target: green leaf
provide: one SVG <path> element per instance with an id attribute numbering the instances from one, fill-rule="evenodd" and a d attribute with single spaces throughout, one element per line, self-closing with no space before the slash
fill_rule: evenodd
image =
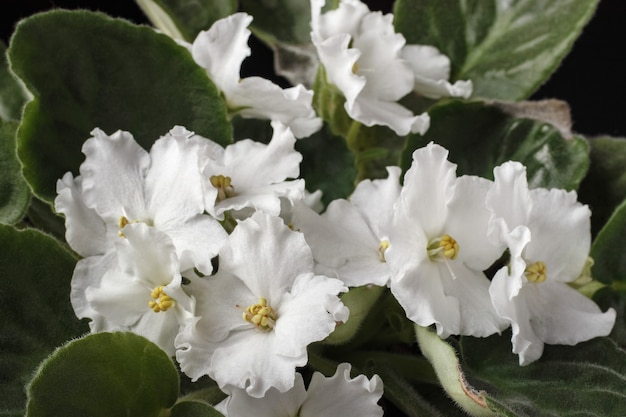
<path id="1" fill-rule="evenodd" d="M 551 416 L 557 417 L 582 416 L 622 417 L 626 414 L 626 353 L 608 338 L 598 338 L 572 346 L 546 345 L 542 356 L 538 361 L 526 366 L 518 366 L 518 356 L 511 353 L 510 330 L 501 335 L 495 335 L 488 338 L 463 337 L 461 342 L 462 368 L 468 382 L 486 398 L 489 407 L 501 415 L 514 417 Z"/>
<path id="2" fill-rule="evenodd" d="M 170 38 L 146 26 L 138 26 L 94 12 L 57 10 L 32 16 L 19 23 L 12 38 L 8 54 L 13 70 L 26 84 L 35 97 L 25 108 L 22 124 L 18 131 L 18 154 L 24 166 L 24 175 L 37 196 L 50 203 L 55 196 L 55 182 L 67 171 L 76 172 L 84 157 L 81 153 L 81 147 L 94 128 L 98 127 L 110 134 L 119 129 L 129 131 L 144 148 L 149 149 L 154 141 L 178 124 L 225 145 L 231 141 L 231 128 L 228 122 L 225 104 L 204 70 L 195 64 L 189 52 Z"/>
<path id="3" fill-rule="evenodd" d="M 311 29 L 310 25 L 311 13 L 309 1 L 293 0 L 278 0 L 270 1 L 248 0 L 241 0 L 241 9 L 254 17 L 254 19 L 251 26 L 256 34 L 270 45 L 279 40 L 295 44 L 305 44 L 310 42 L 310 33 Z"/>
<path id="4" fill-rule="evenodd" d="M 589 138 L 590 152 L 590 165 L 588 174 L 581 183 L 579 191 L 580 200 L 588 204 L 593 212 L 592 220 L 592 231 L 594 236 L 598 233 L 620 203 L 626 199 L 626 162 L 626 138 L 621 138 L 604 136 Z"/>
<path id="5" fill-rule="evenodd" d="M 0 120 L 12 120 L 16 121 L 20 120 L 23 106 L 28 100 L 28 93 L 18 79 L 16 79 L 10 71 L 6 55 L 6 46 L 4 42 L 0 41 Z"/>
<path id="6" fill-rule="evenodd" d="M 203 402 L 199 401 L 181 401 L 176 404 L 171 410 L 171 414 L 168 415 L 171 417 L 225 417 L 221 413 L 211 406 Z"/>
<path id="7" fill-rule="evenodd" d="M 614 307 L 617 313 L 616 323 L 610 336 L 622 346 L 626 346 L 626 258 L 624 254 L 626 250 L 626 244 L 623 238 L 624 230 L 626 230 L 626 199 L 616 210 L 594 240 L 592 246 L 590 255 L 594 260 L 592 275 L 595 279 L 608 285 L 608 287 L 598 291 L 594 298 L 602 308 Z"/>
<path id="8" fill-rule="evenodd" d="M 0 412 L 19 412 L 22 416 L 26 398 L 24 388 L 38 364 L 55 348 L 70 339 L 79 336 L 89 329 L 77 319 L 70 304 L 70 283 L 76 259 L 53 238 L 34 229 L 18 230 L 8 225 L 0 225 L 0 240 L 3 244 L 0 254 L 0 279 L 2 283 L 0 294 L 0 303 L 3 307 L 3 317 L 0 323 Z"/>
<path id="9" fill-rule="evenodd" d="M 228 16 L 238 11 L 238 4 L 237 0 L 136 0 L 136 2 L 155 26 L 172 37 L 186 40 L 192 42 L 200 31 L 208 30 L 215 21 Z"/>
<path id="10" fill-rule="evenodd" d="M 4 122 L 0 119 L 0 223 L 7 224 L 14 224 L 20 221 L 23 217 L 28 207 L 31 196 L 30 190 L 21 173 L 21 166 L 17 158 L 16 147 L 15 133 L 17 129 L 17 123 L 13 122 Z"/>
<path id="11" fill-rule="evenodd" d="M 548 123 L 530 119 L 512 117 L 499 107 L 484 104 L 480 102 L 451 101 L 436 106 L 430 111 L 431 126 L 424 136 L 409 135 L 402 157 L 401 167 L 405 170 L 411 166 L 413 150 L 424 146 L 432 141 L 448 149 L 450 153 L 449 159 L 458 165 L 457 174 L 470 174 L 492 179 L 494 167 L 509 160 L 516 160 L 526 165 L 528 181 L 531 187 L 561 188 L 571 190 L 577 188 L 588 170 L 588 143 L 583 137 L 573 136 L 569 139 L 565 139 L 558 128 Z"/>
<path id="12" fill-rule="evenodd" d="M 147 339 L 132 333 L 117 332 L 93 334 L 70 342 L 59 348 L 47 359 L 41 365 L 28 388 L 27 417 L 62 416 L 96 416 L 108 417 L 113 416 L 158 417 L 161 412 L 174 404 L 178 395 L 178 373 L 174 364 L 167 354 Z"/>
<path id="13" fill-rule="evenodd" d="M 408 44 L 434 45 L 450 58 L 452 63 L 452 79 L 471 79 L 474 86 L 474 97 L 514 100 L 526 99 L 547 80 L 570 50 L 584 27 L 592 17 L 599 0 L 564 0 L 556 2 L 546 2 L 542 0 L 499 1 L 493 0 L 397 0 L 394 6 L 395 28 L 405 36 Z"/>

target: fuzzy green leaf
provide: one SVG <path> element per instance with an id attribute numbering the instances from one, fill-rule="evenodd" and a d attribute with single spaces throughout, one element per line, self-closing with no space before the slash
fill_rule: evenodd
<path id="1" fill-rule="evenodd" d="M 181 401 L 176 404 L 171 410 L 170 417 L 225 417 L 221 413 L 211 406 L 203 402 L 199 401 Z"/>
<path id="2" fill-rule="evenodd" d="M 119 129 L 129 131 L 144 148 L 149 149 L 154 141 L 178 124 L 225 145 L 231 141 L 231 130 L 223 100 L 203 69 L 196 65 L 189 52 L 170 38 L 146 26 L 139 26 L 95 12 L 57 10 L 32 16 L 19 23 L 11 40 L 8 55 L 14 72 L 22 79 L 35 97 L 25 108 L 22 124 L 18 131 L 18 155 L 24 166 L 24 175 L 37 196 L 50 203 L 55 196 L 55 182 L 67 171 L 76 172 L 84 158 L 80 148 L 94 128 L 98 127 L 111 134 Z"/>
<path id="3" fill-rule="evenodd" d="M 70 342 L 59 348 L 47 359 L 41 365 L 28 388 L 28 399 L 26 417 L 80 416 L 105 417 L 115 416 L 158 417 L 163 410 L 172 406 L 178 395 L 179 381 L 176 367 L 166 353 L 145 338 L 132 333 L 115 332 L 93 334 Z"/>
<path id="4" fill-rule="evenodd" d="M 554 72 L 596 10 L 598 0 L 565 0 L 554 2 L 537 0 L 497 1 L 493 0 L 396 0 L 394 7 L 396 29 L 404 35 L 408 44 L 434 45 L 452 60 L 452 79 L 471 79 L 474 85 L 474 97 L 514 100 L 527 98 Z"/>
<path id="5" fill-rule="evenodd" d="M 493 179 L 493 167 L 509 160 L 516 160 L 526 165 L 528 180 L 531 187 L 561 188 L 571 190 L 577 188 L 587 171 L 589 163 L 587 140 L 582 137 L 573 136 L 569 139 L 565 139 L 558 128 L 550 124 L 536 120 L 513 117 L 500 108 L 477 102 L 452 101 L 434 107 L 430 112 L 431 126 L 424 136 L 409 135 L 400 166 L 405 170 L 411 165 L 413 151 L 433 141 L 448 149 L 450 153 L 449 159 L 458 165 L 457 174 L 471 174 Z"/>
<path id="6" fill-rule="evenodd" d="M 310 42 L 310 22 L 311 16 L 310 5 L 308 1 L 294 0 L 277 0 L 273 1 L 241 0 L 241 9 L 254 17 L 252 26 L 255 31 L 260 37 L 271 45 L 277 40 L 280 40 L 295 44 L 304 44 Z"/>
<path id="7" fill-rule="evenodd" d="M 21 173 L 21 166 L 17 158 L 15 134 L 17 129 L 17 123 L 13 122 L 5 122 L 0 119 L 0 223 L 7 224 L 14 224 L 20 221 L 23 217 L 28 207 L 31 196 L 30 190 Z"/>
<path id="8" fill-rule="evenodd" d="M 4 42 L 0 41 L 0 120 L 11 120 L 18 121 L 21 117 L 23 107 L 28 100 L 28 94 L 20 82 L 13 75 L 10 71 L 6 55 L 6 46 Z"/>
<path id="9" fill-rule="evenodd" d="M 79 336 L 89 329 L 77 319 L 70 304 L 70 283 L 76 259 L 53 238 L 34 229 L 18 230 L 8 225 L 0 225 L 0 241 L 3 242 L 0 257 L 0 279 L 2 283 L 0 294 L 0 303 L 3 307 L 3 317 L 0 323 L 0 414 L 12 412 L 22 415 L 26 400 L 24 388 L 38 364 L 55 348 L 68 340 Z"/>

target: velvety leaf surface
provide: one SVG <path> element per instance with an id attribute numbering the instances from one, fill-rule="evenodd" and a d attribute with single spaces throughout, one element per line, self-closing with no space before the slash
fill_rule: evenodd
<path id="1" fill-rule="evenodd" d="M 21 172 L 21 166 L 17 158 L 15 134 L 17 127 L 17 122 L 5 122 L 0 119 L 0 223 L 9 224 L 13 224 L 19 222 L 23 217 L 28 207 L 31 194 L 28 185 L 24 179 Z"/>
<path id="2" fill-rule="evenodd" d="M 70 283 L 76 259 L 53 238 L 34 229 L 18 230 L 8 225 L 0 225 L 0 240 L 2 247 L 0 254 L 0 278 L 2 285 L 0 292 L 0 303 L 3 307 L 3 317 L 0 321 L 0 414 L 12 411 L 23 415 L 26 398 L 24 388 L 38 364 L 58 346 L 88 331 L 88 327 L 76 318 L 69 301 Z"/>
<path id="3" fill-rule="evenodd" d="M 614 137 L 603 136 L 589 138 L 590 152 L 590 165 L 588 174 L 581 183 L 579 191 L 580 200 L 588 204 L 593 212 L 592 220 L 592 231 L 594 235 L 602 228 L 618 205 L 626 199 L 626 162 L 626 139 Z"/>
<path id="4" fill-rule="evenodd" d="M 23 106 L 28 100 L 28 95 L 24 88 L 14 76 L 10 73 L 6 53 L 6 44 L 0 40 L 0 119 L 5 120 L 20 120 Z"/>
<path id="5" fill-rule="evenodd" d="M 550 124 L 529 119 L 515 118 L 496 107 L 477 102 L 450 101 L 436 106 L 429 112 L 431 117 L 431 126 L 424 136 L 409 135 L 402 157 L 401 167 L 405 170 L 411 165 L 413 151 L 433 141 L 448 149 L 450 153 L 449 159 L 458 165 L 457 175 L 470 174 L 492 179 L 494 167 L 509 160 L 516 160 L 526 165 L 529 185 L 533 187 L 576 189 L 587 172 L 589 162 L 587 141 L 583 137 L 574 136 L 570 139 L 564 139 L 559 130 Z"/>
<path id="6" fill-rule="evenodd" d="M 181 401 L 174 406 L 171 410 L 170 417 L 225 417 L 221 413 L 211 406 L 205 403 L 198 401 Z"/>
<path id="7" fill-rule="evenodd" d="M 487 338 L 463 337 L 461 344 L 462 369 L 468 382 L 485 396 L 490 407 L 501 415 L 518 417 L 551 416 L 557 417 L 584 416 L 620 417 L 626 415 L 626 352 L 619 348 L 610 338 L 598 338 L 572 346 L 546 345 L 543 355 L 538 361 L 526 366 L 519 366 L 517 355 L 511 353 L 510 334 L 507 330 L 501 337 L 497 335 Z"/>
<path id="8" fill-rule="evenodd" d="M 56 350 L 48 359 L 41 364 L 28 389 L 27 417 L 68 415 L 75 416 L 109 417 L 114 416 L 159 416 L 162 410 L 171 407 L 176 400 L 178 393 L 178 375 L 175 365 L 165 352 L 143 337 L 130 333 L 117 332 L 93 334 L 70 342 Z"/>
<path id="9" fill-rule="evenodd" d="M 304 44 L 310 42 L 310 21 L 311 15 L 309 2 L 300 0 L 280 0 L 270 1 L 248 0 L 241 0 L 241 9 L 254 17 L 252 27 L 259 36 L 271 46 L 276 40 L 280 40 L 295 44 Z"/>
<path id="10" fill-rule="evenodd" d="M 516 100 L 529 97 L 554 71 L 568 52 L 586 24 L 592 18 L 599 0 L 566 0 L 555 2 L 547 2 L 540 0 L 499 1 L 495 0 L 397 0 L 394 5 L 395 29 L 404 35 L 408 44 L 434 45 L 452 60 L 452 79 L 471 79 L 474 84 L 474 97 Z"/>
<path id="11" fill-rule="evenodd" d="M 165 30 L 168 28 L 163 26 L 163 20 L 169 19 L 183 39 L 192 42 L 200 31 L 209 29 L 212 24 L 217 20 L 237 12 L 238 6 L 237 0 L 135 0 L 150 19 L 156 27 Z"/>
<path id="12" fill-rule="evenodd" d="M 24 165 L 24 175 L 36 195 L 49 202 L 55 197 L 55 181 L 68 171 L 76 172 L 84 157 L 81 152 L 81 146 L 94 128 L 98 127 L 111 134 L 119 129 L 131 132 L 139 143 L 147 149 L 157 139 L 176 125 L 182 125 L 195 132 L 225 145 L 231 141 L 231 129 L 226 117 L 226 108 L 215 87 L 210 81 L 203 69 L 196 65 L 188 51 L 170 38 L 146 26 L 138 26 L 94 12 L 57 10 L 32 16 L 24 20 L 17 26 L 9 47 L 9 58 L 15 72 L 26 84 L 36 98 L 26 106 L 21 127 L 18 131 L 18 155 Z"/>

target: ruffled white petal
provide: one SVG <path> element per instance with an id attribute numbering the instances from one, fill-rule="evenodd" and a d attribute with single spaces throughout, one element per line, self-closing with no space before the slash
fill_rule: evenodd
<path id="1" fill-rule="evenodd" d="M 348 416 L 373 417 L 383 417 L 383 408 L 377 404 L 383 393 L 383 383 L 379 376 L 375 374 L 370 380 L 364 375 L 359 375 L 352 379 L 350 375 L 351 367 L 350 363 L 343 363 L 338 366 L 335 374 L 331 377 L 326 378 L 319 372 L 314 372 L 307 391 L 307 399 L 303 402 L 300 412 L 300 417 L 325 417 Z"/>
<path id="2" fill-rule="evenodd" d="M 414 78 L 414 82 L 413 91 L 426 97 L 436 99 L 446 96 L 468 98 L 471 96 L 473 88 L 471 80 L 466 81 L 460 80 L 452 84 L 448 81 L 450 74 L 450 61 L 448 57 L 440 53 L 438 49 L 432 46 L 418 45 L 406 45 L 401 52 L 402 58 L 407 61 L 413 70 Z"/>

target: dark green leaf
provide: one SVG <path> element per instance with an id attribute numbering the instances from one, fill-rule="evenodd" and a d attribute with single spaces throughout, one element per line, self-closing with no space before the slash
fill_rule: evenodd
<path id="1" fill-rule="evenodd" d="M 310 5 L 308 1 L 294 0 L 280 0 L 270 1 L 248 0 L 241 0 L 241 9 L 254 17 L 252 26 L 256 34 L 270 45 L 271 45 L 277 40 L 283 41 L 295 44 L 304 44 L 310 42 L 310 22 L 311 16 Z"/>
<path id="2" fill-rule="evenodd" d="M 463 337 L 461 345 L 462 357 L 462 368 L 469 383 L 476 389 L 482 391 L 490 407 L 502 415 L 519 417 L 550 416 L 558 417 L 583 416 L 622 417 L 626 414 L 626 352 L 618 347 L 613 341 L 607 338 L 598 338 L 573 346 L 546 345 L 543 355 L 538 361 L 526 366 L 519 366 L 517 355 L 511 353 L 510 330 L 501 335 L 497 335 L 486 338 Z"/>
<path id="3" fill-rule="evenodd" d="M 221 413 L 211 406 L 203 402 L 197 401 L 181 401 L 176 404 L 171 410 L 170 417 L 225 417 Z"/>
<path id="4" fill-rule="evenodd" d="M 557 2 L 547 2 L 540 0 L 499 1 L 493 0 L 396 0 L 394 10 L 396 29 L 406 37 L 408 44 L 434 45 L 452 60 L 452 79 L 471 79 L 474 85 L 474 97 L 517 100 L 529 97 L 556 69 L 595 12 L 599 0 L 565 0 Z"/>
<path id="5" fill-rule="evenodd" d="M 178 374 L 174 364 L 164 351 L 143 337 L 130 333 L 117 332 L 93 334 L 70 342 L 56 350 L 51 356 L 42 363 L 28 388 L 27 417 L 52 416 L 89 416 L 93 417 L 130 416 L 160 416 L 161 411 L 170 407 L 175 403 L 178 393 Z"/>
<path id="6" fill-rule="evenodd" d="M 10 226 L 0 225 L 0 241 L 3 242 L 0 254 L 0 278 L 2 285 L 0 292 L 0 303 L 3 307 L 3 317 L 0 323 L 0 412 L 21 410 L 22 416 L 26 398 L 24 388 L 38 364 L 55 348 L 70 339 L 79 336 L 88 330 L 87 326 L 76 318 L 70 304 L 70 282 L 76 261 L 56 240 L 38 231 L 30 229 L 20 231 Z"/>
<path id="7" fill-rule="evenodd" d="M 626 199 L 626 155 L 626 138 L 604 137 L 589 138 L 590 152 L 590 165 L 588 174 L 581 183 L 579 193 L 580 200 L 588 204 L 593 212 L 592 220 L 592 231 L 595 236 L 607 221 L 619 204 Z"/>
<path id="8" fill-rule="evenodd" d="M 199 32 L 204 30 L 208 30 L 215 21 L 237 12 L 238 6 L 237 0 L 136 0 L 136 2 L 156 27 L 173 36 L 178 35 L 189 42 L 193 41 Z"/>
<path id="9" fill-rule="evenodd" d="M 23 106 L 28 100 L 28 94 L 22 85 L 10 72 L 6 54 L 6 46 L 4 42 L 0 41 L 0 120 L 20 120 Z"/>
<path id="10" fill-rule="evenodd" d="M 23 217 L 28 207 L 31 195 L 28 185 L 24 179 L 21 172 L 21 166 L 17 157 L 15 135 L 17 128 L 17 123 L 13 122 L 4 122 L 0 119 L 0 223 L 9 224 L 14 224 L 20 221 Z"/>
<path id="11" fill-rule="evenodd" d="M 13 69 L 36 97 L 25 108 L 22 125 L 18 131 L 18 154 L 24 165 L 24 175 L 36 195 L 49 203 L 55 197 L 55 181 L 68 171 L 76 172 L 84 157 L 81 153 L 81 145 L 97 126 L 110 134 L 119 129 L 129 131 L 142 146 L 149 150 L 153 142 L 176 125 L 182 125 L 195 132 L 225 145 L 231 141 L 231 129 L 227 119 L 225 104 L 203 69 L 196 65 L 188 51 L 170 38 L 147 27 L 138 26 L 94 12 L 57 10 L 32 16 L 20 22 L 12 38 L 8 55 Z"/>
<path id="12" fill-rule="evenodd" d="M 570 190 L 577 188 L 588 169 L 588 144 L 584 138 L 577 136 L 565 139 L 557 128 L 550 124 L 536 120 L 517 118 L 509 115 L 498 107 L 476 102 L 451 101 L 434 107 L 430 112 L 431 126 L 424 136 L 409 135 L 402 158 L 401 167 L 406 170 L 411 164 L 413 151 L 432 142 L 438 143 L 450 151 L 449 159 L 458 165 L 457 175 L 466 174 L 477 175 L 487 178 L 493 178 L 493 167 L 509 160 L 516 160 L 526 165 L 528 179 L 530 187 L 562 188 Z"/>

